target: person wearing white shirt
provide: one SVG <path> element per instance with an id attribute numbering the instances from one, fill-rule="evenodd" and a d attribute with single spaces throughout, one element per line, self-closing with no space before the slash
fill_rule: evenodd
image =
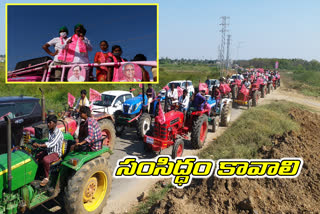
<path id="1" fill-rule="evenodd" d="M 167 95 L 171 100 L 171 103 L 174 104 L 178 103 L 178 92 L 176 88 L 175 90 L 175 86 L 172 82 L 171 86 L 171 90 L 170 88 Z"/>
<path id="2" fill-rule="evenodd" d="M 49 54 L 49 55 L 54 57 L 53 64 L 52 63 L 53 66 L 58 65 L 63 65 L 67 64 L 67 63 L 59 59 L 59 55 L 61 54 L 62 50 L 66 48 L 67 42 L 68 38 L 67 40 L 68 31 L 67 27 L 63 26 L 64 27 L 61 27 L 59 31 L 60 37 L 56 37 L 51 40 L 41 47 Z M 60 81 L 61 79 L 62 68 L 57 68 L 56 70 L 55 68 L 54 75 L 55 81 Z M 50 46 L 53 46 L 55 51 L 56 52 L 51 52 L 49 49 Z"/>

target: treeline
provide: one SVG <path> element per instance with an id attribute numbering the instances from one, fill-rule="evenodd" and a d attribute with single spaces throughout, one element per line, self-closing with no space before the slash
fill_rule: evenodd
<path id="1" fill-rule="evenodd" d="M 250 67 L 261 68 L 274 69 L 276 61 L 280 62 L 279 63 L 279 69 L 296 70 L 301 70 L 301 71 L 305 70 L 320 71 L 320 62 L 316 60 L 306 61 L 308 60 L 298 59 L 287 59 L 267 58 L 253 58 L 255 59 L 247 60 L 238 60 L 234 61 L 234 64 L 236 64 L 240 66 L 245 68 Z"/>
<path id="2" fill-rule="evenodd" d="M 160 58 L 159 61 L 160 64 L 188 64 L 193 65 L 197 64 L 208 65 L 216 65 L 217 61 L 218 60 L 210 60 L 206 59 L 202 60 L 196 59 L 183 59 L 185 58 L 177 59 L 172 59 L 165 57 L 167 58 Z"/>

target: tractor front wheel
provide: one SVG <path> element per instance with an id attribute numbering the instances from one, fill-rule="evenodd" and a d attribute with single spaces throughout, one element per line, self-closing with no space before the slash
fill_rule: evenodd
<path id="1" fill-rule="evenodd" d="M 112 177 L 108 167 L 107 158 L 100 157 L 90 161 L 83 165 L 81 169 L 75 173 L 69 181 L 65 191 L 65 207 L 68 214 L 100 214 L 105 206 L 111 190 Z"/>
<path id="2" fill-rule="evenodd" d="M 172 154 L 172 158 L 174 159 L 178 157 L 182 157 L 184 148 L 184 141 L 182 139 L 178 139 L 178 141 L 177 139 L 173 146 Z"/>
<path id="3" fill-rule="evenodd" d="M 146 135 L 147 131 L 150 129 L 151 125 L 151 118 L 149 114 L 145 113 L 143 113 L 139 120 L 138 126 L 137 129 L 137 133 L 139 138 L 143 139 L 144 135 Z"/>
<path id="4" fill-rule="evenodd" d="M 231 109 L 230 104 L 225 104 L 222 109 L 221 112 L 221 125 L 227 127 L 229 124 L 231 120 Z"/>
<path id="5" fill-rule="evenodd" d="M 114 149 L 114 146 L 116 138 L 115 129 L 114 125 L 112 121 L 108 119 L 103 119 L 98 122 L 100 127 L 103 138 L 106 137 L 103 141 L 103 145 L 106 146 L 108 146 L 111 151 Z"/>
<path id="6" fill-rule="evenodd" d="M 219 119 L 220 120 L 218 116 L 217 116 L 213 118 L 212 121 L 212 132 L 214 132 L 214 134 L 217 130 L 219 126 L 219 121 L 220 123 Z"/>
<path id="7" fill-rule="evenodd" d="M 203 115 L 199 117 L 198 118 L 198 119 L 193 122 L 191 137 L 191 142 L 192 146 L 194 149 L 198 149 L 202 148 L 205 142 L 207 136 L 208 128 L 208 119 L 207 115 Z"/>
<path id="8" fill-rule="evenodd" d="M 268 84 L 267 89 L 267 94 L 270 94 L 271 92 L 271 88 L 272 84 Z"/>

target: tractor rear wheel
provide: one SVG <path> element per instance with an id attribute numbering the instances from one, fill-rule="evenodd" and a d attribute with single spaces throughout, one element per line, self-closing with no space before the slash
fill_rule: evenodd
<path id="1" fill-rule="evenodd" d="M 143 113 L 140 118 L 138 123 L 137 132 L 139 138 L 143 139 L 144 135 L 146 135 L 147 131 L 150 129 L 151 125 L 151 118 L 149 114 L 145 113 Z"/>
<path id="2" fill-rule="evenodd" d="M 264 84 L 261 89 L 262 89 L 261 92 L 261 98 L 264 98 L 266 94 L 266 87 Z"/>
<path id="3" fill-rule="evenodd" d="M 114 146 L 116 138 L 115 129 L 114 125 L 112 121 L 108 119 L 103 119 L 98 122 L 102 133 L 102 136 L 107 138 L 103 141 L 103 145 L 106 146 L 108 146 L 111 151 L 114 149 Z"/>
<path id="4" fill-rule="evenodd" d="M 203 115 L 199 117 L 193 123 L 191 137 L 191 142 L 192 146 L 194 149 L 198 149 L 202 148 L 205 142 L 207 136 L 208 128 L 208 119 L 207 115 Z"/>
<path id="5" fill-rule="evenodd" d="M 227 127 L 229 125 L 231 118 L 231 109 L 230 104 L 225 104 L 222 109 L 221 112 L 221 125 Z"/>
<path id="6" fill-rule="evenodd" d="M 106 205 L 111 189 L 112 178 L 108 166 L 107 158 L 99 157 L 88 162 L 84 165 L 74 174 L 68 182 L 68 185 L 65 190 L 65 206 L 67 213 L 72 214 L 100 214 Z"/>
<path id="7" fill-rule="evenodd" d="M 232 88 L 232 99 L 236 99 L 238 95 L 238 86 L 236 85 L 235 84 Z"/>
<path id="8" fill-rule="evenodd" d="M 257 106 L 258 105 L 258 101 L 259 97 L 258 98 L 259 94 L 258 96 L 258 91 L 254 91 L 252 97 L 252 106 Z"/>
<path id="9" fill-rule="evenodd" d="M 178 157 L 182 157 L 184 148 L 184 141 L 181 139 L 177 139 L 179 140 L 176 140 L 173 146 L 172 154 L 172 158 L 174 159 Z"/>

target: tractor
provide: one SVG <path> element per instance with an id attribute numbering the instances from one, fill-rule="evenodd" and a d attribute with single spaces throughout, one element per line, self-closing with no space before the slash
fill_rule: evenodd
<path id="1" fill-rule="evenodd" d="M 113 150 L 116 138 L 115 129 L 114 125 L 115 121 L 111 115 L 104 112 L 100 112 L 91 116 L 96 120 L 97 120 L 103 136 L 108 136 L 104 139 L 103 144 Z M 81 121 L 78 113 L 71 108 L 64 110 L 64 112 L 58 113 L 59 118 L 57 126 L 61 131 L 66 131 L 72 135 L 76 132 L 77 126 L 79 126 Z M 36 136 L 36 128 L 46 126 L 46 123 L 44 125 L 46 112 L 45 111 L 45 103 L 44 92 L 39 88 L 42 95 L 41 99 L 42 123 L 38 123 L 34 125 L 29 127 L 25 127 L 23 130 L 24 140 L 24 144 L 32 137 Z"/>
<path id="2" fill-rule="evenodd" d="M 199 149 L 203 147 L 207 135 L 209 122 L 213 123 L 213 130 L 215 131 L 219 122 L 223 125 L 228 126 L 231 116 L 231 107 L 230 103 L 233 100 L 227 99 L 222 99 L 219 111 L 213 111 L 216 104 L 215 100 L 208 97 L 206 107 L 201 111 L 197 111 L 195 107 L 190 107 L 186 113 L 186 116 L 182 111 L 172 110 L 163 114 L 161 118 L 161 111 L 155 118 L 155 125 L 147 133 L 144 137 L 144 149 L 147 151 L 152 151 L 158 153 L 162 150 L 173 146 L 172 154 L 172 158 L 181 157 L 184 149 L 184 143 L 183 139 L 191 140 L 191 144 L 194 149 Z M 166 109 L 167 101 L 166 98 L 165 105 L 165 111 Z M 191 133 L 191 138 L 189 137 L 189 133 Z M 165 118 L 164 122 L 162 118 Z"/>
<path id="3" fill-rule="evenodd" d="M 157 111 L 159 103 L 157 99 L 152 102 L 150 108 L 150 113 L 147 109 L 148 101 L 144 88 L 144 85 L 142 85 L 142 93 L 137 96 L 127 100 L 123 104 L 123 110 L 121 114 L 115 116 L 115 120 L 116 132 L 119 137 L 122 134 L 125 127 L 137 127 L 137 133 L 138 137 L 142 139 L 146 133 L 150 129 L 152 117 L 156 116 L 158 111 Z"/>
<path id="4" fill-rule="evenodd" d="M 80 151 L 74 151 L 70 152 L 70 145 L 75 142 L 70 133 L 65 132 L 62 148 L 62 157 L 57 161 L 51 164 L 50 169 L 50 179 L 48 184 L 44 187 L 40 187 L 41 172 L 38 161 L 35 159 L 36 155 L 41 149 L 35 149 L 32 145 L 34 142 L 43 143 L 47 141 L 47 126 L 36 127 L 35 138 L 31 138 L 28 142 L 23 145 L 15 147 L 11 149 L 11 120 L 8 116 L 4 116 L 7 126 L 7 153 L 0 155 L 0 165 L 1 169 L 0 176 L 0 213 L 7 213 L 14 214 L 18 212 L 23 213 L 28 209 L 31 210 L 40 205 L 50 200 L 54 200 L 59 194 L 64 195 L 65 211 L 70 214 L 101 213 L 103 208 L 106 204 L 111 188 L 112 177 L 108 167 L 108 159 L 110 151 L 109 147 L 103 146 L 101 150 L 95 151 L 88 151 L 87 145 Z M 54 211 L 56 207 L 50 209 L 46 208 L 51 212 Z"/>
<path id="5" fill-rule="evenodd" d="M 248 109 L 252 107 L 253 106 L 257 106 L 259 98 L 260 98 L 259 84 L 257 82 L 253 82 L 248 90 L 244 84 L 243 83 L 238 94 L 238 96 L 234 101 L 233 103 L 235 107 L 239 107 L 239 105 L 243 105 L 247 106 Z"/>

